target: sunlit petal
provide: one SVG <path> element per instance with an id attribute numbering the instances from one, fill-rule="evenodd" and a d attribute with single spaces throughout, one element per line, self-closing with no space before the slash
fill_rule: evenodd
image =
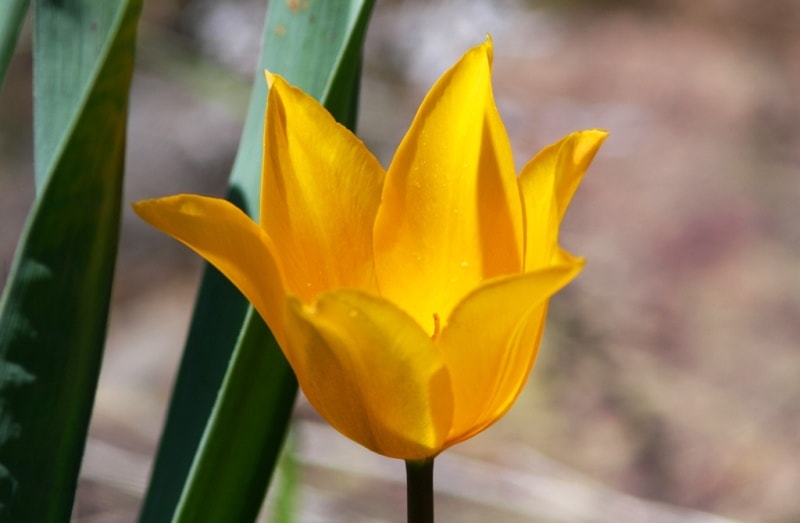
<path id="1" fill-rule="evenodd" d="M 282 312 L 284 308 L 285 293 L 279 267 L 274 254 L 274 246 L 265 232 L 241 210 L 225 200 L 194 195 L 178 195 L 169 197 L 142 201 L 134 204 L 133 208 L 142 219 L 191 248 L 219 270 L 236 286 L 253 305 L 268 325 L 278 340 L 282 340 Z"/>
<path id="2" fill-rule="evenodd" d="M 534 270 L 549 264 L 558 240 L 558 228 L 574 193 L 594 156 L 607 136 L 607 132 L 600 130 L 589 130 L 572 133 L 541 151 L 523 168 L 519 178 L 519 188 L 523 201 L 525 228 L 525 270 Z"/>
<path id="3" fill-rule="evenodd" d="M 452 398 L 449 376 L 432 341 L 409 316 L 387 301 L 355 291 L 341 290 L 321 296 L 313 307 L 303 305 L 296 300 L 291 300 L 287 326 L 289 342 L 286 354 L 310 403 L 340 432 L 374 451 L 388 456 L 406 459 L 421 459 L 438 453 L 449 429 L 452 412 Z"/>
<path id="4" fill-rule="evenodd" d="M 384 172 L 377 160 L 351 132 L 336 122 L 326 110 L 310 97 L 277 76 L 272 76 L 266 116 L 261 206 L 261 224 L 273 241 L 281 258 L 289 290 L 308 303 L 319 293 L 339 287 L 351 287 L 374 291 L 375 285 L 372 252 L 372 228 L 381 196 Z"/>
<path id="5" fill-rule="evenodd" d="M 582 261 L 573 258 L 567 263 L 520 275 L 499 278 L 484 285 L 466 297 L 455 309 L 441 333 L 438 343 L 451 376 L 455 410 L 452 429 L 448 437 L 448 446 L 468 438 L 484 429 L 503 415 L 519 394 L 536 357 L 549 298 L 576 276 L 582 267 Z"/>
<path id="6" fill-rule="evenodd" d="M 510 145 L 495 105 L 490 80 L 492 52 L 491 42 L 486 43 L 470 51 L 436 83 L 424 100 L 389 169 L 375 227 L 375 250 L 376 270 L 381 293 L 404 308 L 431 334 L 434 314 L 446 317 L 456 302 L 485 278 L 517 272 L 521 269 L 522 217 Z"/>
<path id="7" fill-rule="evenodd" d="M 519 394 L 535 361 L 551 296 L 578 275 L 584 263 L 559 247 L 559 226 L 577 186 L 607 134 L 599 129 L 573 133 L 540 152 L 516 179 L 509 140 L 495 104 L 491 85 L 492 45 L 491 40 L 469 51 L 437 81 L 422 103 L 386 174 L 360 140 L 339 124 L 317 102 L 276 75 L 266 74 L 270 88 L 265 120 L 260 225 L 230 203 L 216 199 L 185 195 L 136 203 L 135 210 L 151 224 L 188 245 L 222 271 L 245 294 L 269 324 L 312 406 L 340 432 L 377 453 L 407 460 L 427 459 L 485 429 L 505 414 Z"/>

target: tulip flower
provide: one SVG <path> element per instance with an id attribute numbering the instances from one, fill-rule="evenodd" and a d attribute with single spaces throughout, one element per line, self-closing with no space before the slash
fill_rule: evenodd
<path id="1" fill-rule="evenodd" d="M 491 82 L 492 45 L 491 40 L 467 52 L 430 90 L 386 171 L 355 135 L 337 123 L 317 102 L 276 75 L 267 74 L 270 87 L 266 111 L 260 217 L 258 223 L 226 200 L 186 194 L 139 202 L 133 207 L 145 221 L 189 246 L 225 274 L 249 300 L 268 325 L 296 375 L 303 393 L 320 415 L 345 436 L 378 453 L 412 462 L 429 460 L 447 448 L 478 434 L 504 415 L 519 394 L 535 361 L 550 297 L 577 276 L 584 262 L 558 247 L 559 224 L 579 182 L 607 133 L 597 130 L 577 132 L 542 150 L 516 175 L 510 144 L 493 98 Z"/>

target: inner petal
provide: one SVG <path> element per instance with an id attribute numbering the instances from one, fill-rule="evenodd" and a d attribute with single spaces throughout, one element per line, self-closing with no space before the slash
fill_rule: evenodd
<path id="1" fill-rule="evenodd" d="M 261 225 L 273 240 L 280 256 L 289 290 L 309 304 L 319 293 L 342 287 L 356 288 L 376 293 L 372 250 L 373 224 L 380 200 L 384 173 L 379 163 L 358 138 L 334 120 L 332 116 L 313 99 L 277 76 L 273 76 L 266 115 L 261 205 Z"/>
<path id="2" fill-rule="evenodd" d="M 447 317 L 457 302 L 484 279 L 520 272 L 522 264 L 522 214 L 509 141 L 494 102 L 491 85 L 491 46 L 489 42 L 469 52 L 435 84 L 423 102 L 388 171 L 381 204 L 376 218 L 374 238 L 375 267 L 380 292 L 412 315 L 429 334 L 433 333 L 431 318 L 434 313 Z"/>

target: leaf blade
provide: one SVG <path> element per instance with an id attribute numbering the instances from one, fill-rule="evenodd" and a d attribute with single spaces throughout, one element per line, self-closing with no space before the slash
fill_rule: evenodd
<path id="1" fill-rule="evenodd" d="M 3 82 L 21 31 L 25 16 L 29 7 L 30 0 L 5 0 L 0 6 L 0 89 L 2 88 Z"/>
<path id="2" fill-rule="evenodd" d="M 202 283 L 151 482 L 140 521 L 149 523 L 169 521 L 192 463 L 203 429 L 212 409 L 223 413 L 239 400 L 251 406 L 238 412 L 252 412 L 275 421 L 260 424 L 259 429 L 267 441 L 258 452 L 268 473 L 263 477 L 250 470 L 252 484 L 260 484 L 263 498 L 283 439 L 296 389 L 295 379 L 263 321 L 249 310 L 247 303 L 217 271 L 207 267 Z M 331 85 L 338 81 L 335 95 L 351 99 L 357 92 L 360 50 L 373 0 L 310 0 L 305 8 L 293 9 L 284 2 L 270 2 L 259 68 L 277 72 L 327 105 L 335 103 Z M 257 220 L 260 188 L 261 146 L 266 86 L 259 69 L 255 81 L 241 142 L 232 171 L 228 198 Z M 215 408 L 216 390 L 209 383 L 222 383 L 224 368 L 235 348 L 237 355 L 228 371 L 235 382 L 233 375 L 244 372 L 236 362 L 252 361 L 254 351 L 265 351 L 264 347 L 247 340 L 266 340 L 271 357 L 263 365 L 283 369 L 272 378 L 283 392 L 280 400 L 273 403 L 274 415 L 265 415 L 265 406 L 257 407 L 258 401 L 236 394 L 224 395 Z M 206 435 L 210 452 L 196 464 L 197 481 L 202 484 L 214 475 L 229 474 L 236 468 L 226 469 L 223 457 L 219 453 L 227 436 L 224 432 Z M 180 511 L 185 522 L 200 506 L 213 507 L 213 492 L 189 489 Z M 222 521 L 247 521 L 255 504 L 244 499 L 240 505 L 215 512 Z M 352 127 L 356 121 L 354 101 L 335 108 L 334 116 Z M 316 58 L 308 61 L 295 59 L 308 51 Z M 204 521 L 216 521 L 209 514 L 203 511 Z M 342 64 L 343 55 L 357 62 Z"/>
<path id="3" fill-rule="evenodd" d="M 52 148 L 39 153 L 52 159 L 47 170 L 42 174 L 38 195 L 28 219 L 0 305 L 0 462 L 3 468 L 2 481 L 13 488 L 1 489 L 2 521 L 68 521 L 90 418 L 104 342 L 108 307 L 118 239 L 125 143 L 126 113 L 136 29 L 141 1 L 132 0 L 113 3 L 96 3 L 91 7 L 109 10 L 105 25 L 96 28 L 107 36 L 94 42 L 94 66 L 83 69 L 87 77 L 74 91 L 48 92 L 46 104 L 56 104 L 58 99 L 78 105 L 61 125 L 62 137 L 40 146 Z M 35 59 L 48 62 L 50 48 L 63 44 L 64 39 L 82 39 L 81 33 L 60 34 L 57 42 L 40 33 Z M 39 3 L 37 17 L 62 16 L 49 3 Z M 82 57 L 91 58 L 91 49 L 82 49 Z M 34 126 L 48 124 L 39 119 Z"/>

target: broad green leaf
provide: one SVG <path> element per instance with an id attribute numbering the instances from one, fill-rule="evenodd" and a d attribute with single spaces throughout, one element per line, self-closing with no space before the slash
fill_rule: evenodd
<path id="1" fill-rule="evenodd" d="M 257 73 L 244 131 L 231 176 L 231 189 L 235 202 L 240 199 L 243 207 L 254 219 L 258 218 L 263 127 L 267 88 L 263 75 L 263 69 L 280 74 L 290 83 L 298 87 L 321 102 L 344 125 L 354 129 L 357 87 L 359 80 L 361 49 L 368 19 L 374 0 L 310 0 L 297 2 L 270 2 L 264 38 L 264 59 Z"/>
<path id="2" fill-rule="evenodd" d="M 284 439 L 287 423 L 293 408 L 297 385 L 293 374 L 267 328 L 253 309 L 249 308 L 244 327 L 221 391 L 203 438 L 173 521 L 189 523 L 199 521 L 207 522 L 254 521 L 260 509 Z"/>
<path id="3" fill-rule="evenodd" d="M 295 379 L 263 321 L 249 310 L 246 300 L 216 270 L 206 268 L 145 504 L 140 519 L 143 523 L 167 522 L 171 519 L 202 436 L 204 443 L 181 502 L 180 521 L 190 521 L 200 513 L 205 521 L 252 521 L 266 491 L 282 442 L 296 392 Z M 373 0 L 311 0 L 300 2 L 270 2 L 262 51 L 241 142 L 231 176 L 228 198 L 257 219 L 260 182 L 263 124 L 267 90 L 262 72 L 265 68 L 280 74 L 324 103 L 336 118 L 352 128 L 355 122 L 357 90 L 361 48 Z M 244 426 L 260 435 L 230 446 L 230 438 Z M 245 386 L 238 383 L 251 372 L 246 365 L 259 365 L 263 378 Z M 209 489 L 208 484 L 231 485 L 248 494 L 230 497 L 228 489 Z M 215 400 L 227 368 L 227 384 L 215 407 Z M 207 433 L 202 435 L 214 407 L 214 414 Z"/>
<path id="4" fill-rule="evenodd" d="M 67 129 L 73 123 L 88 91 L 88 87 L 96 73 L 98 53 L 107 42 L 107 30 L 114 22 L 120 1 L 100 2 L 92 0 L 34 0 L 34 100 L 34 165 L 37 193 L 41 191 L 46 177 L 52 170 L 51 165 L 56 158 L 61 142 L 67 139 Z"/>
<path id="5" fill-rule="evenodd" d="M 0 88 L 2 88 L 3 83 L 7 69 L 13 55 L 22 25 L 29 6 L 30 0 L 3 0 L 0 4 Z"/>
<path id="6" fill-rule="evenodd" d="M 37 129 L 57 122 L 60 133 L 39 133 L 50 137 L 35 144 L 37 157 L 49 159 L 40 178 L 39 192 L 27 221 L 0 305 L 0 445 L 2 522 L 60 522 L 69 520 L 99 371 L 118 237 L 124 159 L 126 115 L 140 1 L 88 2 L 61 0 L 35 3 L 35 73 L 39 84 L 37 104 L 53 108 L 63 104 L 59 118 L 49 118 L 37 109 L 34 124 Z M 78 66 L 84 77 L 59 84 L 61 88 L 42 89 L 41 83 L 58 82 L 70 76 L 64 70 Z"/>

